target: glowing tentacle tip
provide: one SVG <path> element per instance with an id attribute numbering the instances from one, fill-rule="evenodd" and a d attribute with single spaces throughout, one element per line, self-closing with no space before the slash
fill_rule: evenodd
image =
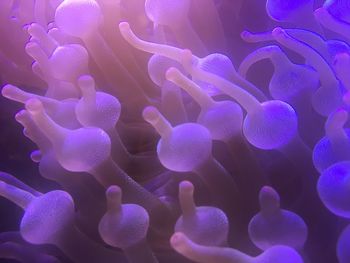
<path id="1" fill-rule="evenodd" d="M 121 204 L 122 193 L 121 189 L 115 185 L 111 185 L 106 191 L 107 207 L 107 211 L 100 221 L 98 228 L 100 234 L 103 240 L 108 244 L 114 247 L 125 249 L 127 249 L 143 241 L 146 237 L 149 225 L 149 217 L 147 211 L 141 206 L 133 204 Z"/>
<path id="2" fill-rule="evenodd" d="M 260 212 L 253 217 L 250 222 L 248 228 L 249 235 L 254 244 L 262 250 L 266 250 L 276 245 L 283 245 L 292 247 L 296 249 L 302 249 L 307 237 L 307 227 L 303 219 L 296 214 L 288 210 L 280 209 L 280 199 L 278 193 L 271 187 L 265 186 L 261 190 L 259 194 L 260 208 L 261 206 Z"/>
<path id="3" fill-rule="evenodd" d="M 182 232 L 192 240 L 197 243 L 203 245 L 220 246 L 226 243 L 227 241 L 229 226 L 228 219 L 224 212 L 216 207 L 204 206 L 196 207 L 193 197 L 194 191 L 194 187 L 190 181 L 182 181 L 179 185 L 179 198 L 182 211 L 182 216 L 177 221 L 175 225 L 175 232 Z M 210 239 L 206 239 L 208 235 L 212 235 Z"/>
<path id="4" fill-rule="evenodd" d="M 325 206 L 333 213 L 339 217 L 350 218 L 350 202 L 348 197 L 350 193 L 350 162 L 348 161 L 337 163 L 324 170 L 319 178 L 317 185 L 317 188 L 320 198 Z"/>

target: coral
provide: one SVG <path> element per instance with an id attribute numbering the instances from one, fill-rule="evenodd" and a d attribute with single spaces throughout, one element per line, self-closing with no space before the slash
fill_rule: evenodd
<path id="1" fill-rule="evenodd" d="M 1 110 L 0 199 L 0 259 L 6 262 L 40 262 L 201 263 L 312 263 L 350 263 L 350 143 L 349 139 L 350 81 L 350 4 L 348 0 L 311 1 L 305 0 L 69 0 L 0 0 L 0 62 Z M 17 134 L 22 128 L 24 137 Z"/>

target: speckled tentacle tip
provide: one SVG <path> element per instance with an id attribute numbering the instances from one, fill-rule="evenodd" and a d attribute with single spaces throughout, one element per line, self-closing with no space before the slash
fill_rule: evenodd
<path id="1" fill-rule="evenodd" d="M 104 242 L 113 247 L 122 249 L 127 258 L 129 263 L 137 263 L 141 262 L 150 263 L 157 263 L 158 261 L 148 245 L 146 239 L 147 232 L 149 227 L 149 216 L 146 210 L 141 206 L 134 204 L 122 204 L 122 190 L 117 186 L 113 185 L 106 190 L 107 206 L 107 211 L 101 219 L 98 226 L 99 233 Z"/>
<path id="2" fill-rule="evenodd" d="M 311 103 L 311 96 L 319 88 L 319 78 L 317 72 L 309 66 L 292 63 L 284 52 L 277 45 L 270 45 L 258 49 L 249 54 L 241 63 L 239 67 L 239 71 L 242 76 L 246 77 L 248 72 L 253 65 L 263 59 L 269 59 L 272 63 L 274 67 L 274 72 L 269 82 L 269 92 L 273 99 L 284 101 L 290 104 L 295 109 L 298 116 L 298 128 L 302 138 L 311 145 L 314 143 L 314 138 L 320 136 L 320 131 L 322 131 L 322 123 L 310 105 Z M 309 130 L 312 126 L 312 131 Z"/>
<path id="3" fill-rule="evenodd" d="M 59 190 L 53 191 L 36 196 L 24 190 L 1 181 L 0 184 L 0 195 L 10 200 L 19 206 L 25 211 L 20 226 L 21 236 L 28 242 L 32 244 L 51 244 L 56 246 L 61 250 L 72 260 L 78 262 L 86 261 L 97 262 L 102 259 L 106 262 L 114 262 L 119 258 L 119 254 L 107 249 L 91 240 L 82 233 L 75 227 L 74 222 L 75 213 L 74 203 L 72 198 L 67 192 Z"/>
<path id="4" fill-rule="evenodd" d="M 179 185 L 179 199 L 182 212 L 182 215 L 178 218 L 174 228 L 176 232 L 182 232 L 192 240 L 198 244 L 210 246 L 221 246 L 226 245 L 229 232 L 229 220 L 223 211 L 215 207 L 207 206 L 200 206 L 196 207 L 194 200 L 194 187 L 190 181 L 182 181 Z M 212 238 L 208 238 L 209 235 Z"/>
<path id="5" fill-rule="evenodd" d="M 237 191 L 237 187 L 232 177 L 228 172 L 212 155 L 212 140 L 211 135 L 208 129 L 201 125 L 196 123 L 185 123 L 173 127 L 155 107 L 149 106 L 144 109 L 143 114 L 144 119 L 152 125 L 161 136 L 157 146 L 157 151 L 158 157 L 163 166 L 172 171 L 179 172 L 194 172 L 200 176 L 204 180 L 211 192 L 212 198 L 228 209 L 236 208 Z"/>
<path id="6" fill-rule="evenodd" d="M 328 168 L 322 172 L 317 184 L 317 188 L 320 198 L 329 211 L 336 215 L 340 217 L 346 218 L 350 218 L 350 203 L 348 198 L 345 197 L 349 195 L 350 166 L 350 161 L 344 161 L 336 163 Z"/>
<path id="7" fill-rule="evenodd" d="M 275 245 L 283 245 L 291 247 L 297 250 L 301 250 L 306 242 L 308 230 L 306 225 L 301 217 L 291 211 L 282 209 L 280 207 L 280 198 L 277 192 L 272 187 L 264 186 L 260 191 L 259 196 L 260 208 L 260 212 L 252 218 L 249 224 L 248 230 L 250 238 L 257 247 L 264 251 Z"/>

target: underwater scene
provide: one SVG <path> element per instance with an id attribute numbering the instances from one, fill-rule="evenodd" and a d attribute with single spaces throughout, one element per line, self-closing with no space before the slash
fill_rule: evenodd
<path id="1" fill-rule="evenodd" d="M 0 262 L 55 263 L 350 263 L 350 0 L 52 0 L 0 0 Z"/>

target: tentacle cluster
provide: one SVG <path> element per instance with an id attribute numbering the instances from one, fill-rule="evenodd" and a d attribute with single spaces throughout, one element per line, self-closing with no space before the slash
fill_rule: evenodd
<path id="1" fill-rule="evenodd" d="M 0 195 L 20 207 L 24 212 L 17 232 L 0 232 L 0 258 L 16 260 L 22 262 L 39 262 L 220 263 L 310 263 L 350 262 L 350 227 L 345 225 L 350 217 L 350 135 L 348 114 L 350 105 L 350 0 L 328 0 L 323 3 L 310 0 L 267 0 L 262 8 L 257 1 L 221 0 L 0 0 L 0 82 L 2 96 L 23 106 L 14 118 L 23 128 L 23 133 L 35 146 L 30 157 L 42 177 L 55 182 L 56 190 L 35 189 L 8 173 L 0 172 Z M 260 21 L 261 25 L 253 25 L 254 20 Z M 7 139 L 1 138 L 1 147 Z"/>

